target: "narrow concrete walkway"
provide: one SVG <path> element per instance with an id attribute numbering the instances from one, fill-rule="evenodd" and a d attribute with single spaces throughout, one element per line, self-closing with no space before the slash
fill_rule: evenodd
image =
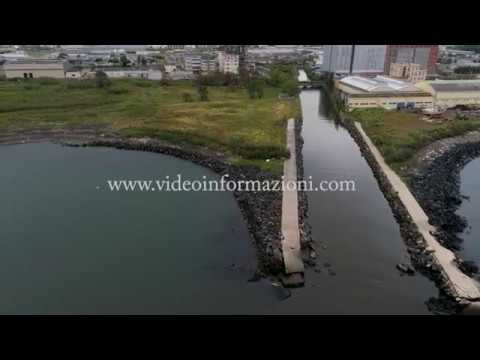
<path id="1" fill-rule="evenodd" d="M 301 252 L 299 229 L 298 198 L 297 189 L 293 190 L 286 188 L 283 193 L 282 206 L 282 217 L 281 221 L 282 241 L 282 248 L 286 274 L 303 273 L 304 267 Z M 295 126 L 294 119 L 289 119 L 287 126 L 287 147 L 292 155 L 284 163 L 284 181 L 287 187 L 288 183 L 297 182 L 296 148 L 295 145 Z"/>
<path id="2" fill-rule="evenodd" d="M 480 292 L 479 288 L 480 284 L 460 271 L 454 262 L 455 256 L 453 252 L 443 247 L 431 234 L 435 232 L 435 228 L 428 223 L 428 217 L 406 185 L 401 179 L 386 163 L 379 151 L 364 131 L 360 123 L 356 122 L 355 125 L 358 130 L 369 147 L 377 162 L 392 185 L 397 192 L 399 197 L 411 216 L 425 240 L 427 245 L 433 252 L 432 254 L 443 270 L 457 296 L 466 300 L 480 300 Z"/>

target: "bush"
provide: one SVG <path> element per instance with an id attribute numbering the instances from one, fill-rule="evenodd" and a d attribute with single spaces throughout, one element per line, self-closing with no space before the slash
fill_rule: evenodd
<path id="1" fill-rule="evenodd" d="M 30 83 L 28 84 L 23 85 L 23 89 L 26 90 L 36 90 L 40 88 L 40 84 Z"/>
<path id="2" fill-rule="evenodd" d="M 182 96 L 183 101 L 188 103 L 189 102 L 193 102 L 193 98 L 191 94 L 188 92 L 184 92 L 183 91 Z"/>
<path id="3" fill-rule="evenodd" d="M 94 81 L 90 80 L 73 80 L 71 81 L 67 81 L 65 87 L 66 89 L 70 90 L 87 89 L 91 89 L 96 87 L 96 85 Z"/>
<path id="4" fill-rule="evenodd" d="M 170 81 L 168 79 L 164 78 L 162 78 L 159 83 L 162 86 L 168 86 L 170 85 Z"/>
<path id="5" fill-rule="evenodd" d="M 101 71 L 97 71 L 95 74 L 95 79 L 96 87 L 100 88 L 104 88 L 110 86 L 111 83 L 107 76 L 105 72 Z"/>
<path id="6" fill-rule="evenodd" d="M 126 87 L 109 87 L 111 88 L 107 88 L 106 91 L 108 94 L 117 95 L 125 94 L 129 92 L 130 90 Z"/>
<path id="7" fill-rule="evenodd" d="M 284 146 L 272 144 L 263 145 L 255 144 L 250 143 L 246 141 L 240 136 L 234 136 L 231 140 L 232 149 L 233 148 L 235 153 L 241 156 L 246 159 L 270 159 L 287 158 L 290 156 L 290 152 Z"/>
<path id="8" fill-rule="evenodd" d="M 140 79 L 142 80 L 138 79 L 140 80 L 134 80 L 133 83 L 136 86 L 144 88 L 148 88 L 153 86 L 153 82 L 148 80 Z"/>
<path id="9" fill-rule="evenodd" d="M 55 85 L 59 84 L 59 80 L 50 78 L 39 78 L 36 82 L 41 85 L 47 86 L 50 85 Z"/>

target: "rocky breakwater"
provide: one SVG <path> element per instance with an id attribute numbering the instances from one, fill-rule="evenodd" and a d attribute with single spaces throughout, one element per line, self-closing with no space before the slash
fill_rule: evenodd
<path id="1" fill-rule="evenodd" d="M 317 253 L 312 237 L 312 232 L 310 224 L 308 222 L 308 198 L 305 191 L 298 191 L 298 205 L 299 223 L 300 241 L 302 249 L 302 255 L 304 264 L 313 268 L 316 265 Z M 302 135 L 301 135 L 303 123 L 303 119 L 301 117 L 295 120 L 295 139 L 296 155 L 297 175 L 297 179 L 299 182 L 307 180 L 304 178 L 303 155 L 303 147 L 304 141 Z"/>
<path id="2" fill-rule="evenodd" d="M 256 248 L 259 266 L 257 272 L 251 280 L 256 280 L 262 277 L 278 275 L 283 271 L 283 259 L 281 251 L 281 215 L 282 193 L 278 191 L 235 191 L 234 195 L 238 203 Z M 151 139 L 135 139 L 103 138 L 85 141 L 75 141 L 62 142 L 64 146 L 101 147 L 112 147 L 117 149 L 153 152 L 177 157 L 208 168 L 221 176 L 228 175 L 228 180 L 235 181 L 244 180 L 265 181 L 280 180 L 279 178 L 254 166 L 236 166 L 227 163 L 221 154 L 188 150 Z"/>
<path id="3" fill-rule="evenodd" d="M 373 155 L 354 123 L 355 119 L 345 118 L 342 114 L 341 119 L 343 125 L 348 131 L 359 147 L 362 155 L 370 166 L 380 188 L 389 204 L 395 219 L 399 226 L 402 237 L 406 245 L 414 270 L 425 276 L 435 283 L 439 291 L 439 297 L 429 299 L 427 305 L 431 311 L 438 313 L 446 313 L 448 314 L 460 312 L 469 304 L 458 297 L 445 274 L 425 242 L 425 240 L 402 201 Z"/>
<path id="4" fill-rule="evenodd" d="M 468 225 L 466 219 L 456 214 L 464 198 L 460 192 L 460 174 L 465 165 L 472 160 L 480 156 L 480 132 L 472 132 L 465 135 L 441 140 L 429 145 L 420 152 L 407 172 L 409 186 L 422 207 L 429 217 L 431 223 L 437 230 L 435 236 L 443 246 L 455 252 L 461 248 L 462 239 L 460 235 Z M 478 264 L 461 260 L 457 254 L 457 261 L 460 269 L 466 274 L 470 276 L 478 272 Z"/>

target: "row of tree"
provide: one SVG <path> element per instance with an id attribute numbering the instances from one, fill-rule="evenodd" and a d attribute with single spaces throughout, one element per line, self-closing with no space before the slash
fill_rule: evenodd
<path id="1" fill-rule="evenodd" d="M 281 89 L 281 92 L 288 96 L 292 97 L 297 95 L 299 90 L 298 88 L 297 71 L 297 67 L 293 64 L 277 64 L 271 66 L 268 77 L 267 82 L 270 85 Z"/>
<path id="2" fill-rule="evenodd" d="M 244 88 L 251 99 L 261 99 L 264 95 L 264 89 L 267 84 L 274 87 L 280 88 L 282 93 L 292 97 L 298 95 L 297 71 L 294 64 L 278 64 L 272 66 L 267 76 L 263 77 L 257 75 L 251 74 L 247 71 L 242 71 L 238 74 L 215 72 L 198 76 L 195 81 L 196 90 L 200 101 L 209 101 L 208 86 L 219 86 L 226 87 L 234 91 L 240 88 Z M 188 102 L 194 101 L 191 93 L 185 92 L 181 94 L 183 101 Z"/>
<path id="3" fill-rule="evenodd" d="M 480 45 L 455 45 L 454 48 L 459 50 L 468 51 L 473 51 L 476 53 L 480 53 Z"/>
<path id="4" fill-rule="evenodd" d="M 460 66 L 456 68 L 455 68 L 454 72 L 457 74 L 480 74 L 480 66 Z"/>

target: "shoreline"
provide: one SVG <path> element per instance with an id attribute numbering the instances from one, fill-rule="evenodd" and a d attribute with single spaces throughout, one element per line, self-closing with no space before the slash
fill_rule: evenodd
<path id="1" fill-rule="evenodd" d="M 220 176 L 228 174 L 230 179 L 234 181 L 243 180 L 277 180 L 281 178 L 254 166 L 240 166 L 228 164 L 222 154 L 201 150 L 187 149 L 149 138 L 124 138 L 108 132 L 99 133 L 99 129 L 86 127 L 80 130 L 70 129 L 42 130 L 26 131 L 0 135 L 0 145 L 10 145 L 45 142 L 52 142 L 63 146 L 78 147 L 109 147 L 121 150 L 144 151 L 172 156 L 207 168 Z M 281 250 L 281 231 L 282 193 L 265 191 L 253 192 L 244 192 L 234 191 L 233 195 L 240 209 L 250 235 L 250 239 L 254 244 L 257 257 L 257 271 L 249 281 L 256 281 L 262 278 L 276 277 L 283 274 L 283 256 Z"/>
<path id="2" fill-rule="evenodd" d="M 458 266 L 466 275 L 478 278 L 478 265 L 470 261 L 466 261 L 459 256 L 458 252 L 461 248 L 463 240 L 461 235 L 468 226 L 468 220 L 456 214 L 465 199 L 460 191 L 461 180 L 460 175 L 464 167 L 471 161 L 480 157 L 480 132 L 474 131 L 464 135 L 440 140 L 429 145 L 420 151 L 415 158 L 413 165 L 406 171 L 409 186 L 430 219 L 431 224 L 437 228 L 435 235 L 442 245 L 455 253 Z"/>
<path id="3" fill-rule="evenodd" d="M 354 119 L 346 118 L 342 115 L 340 115 L 342 123 L 359 147 L 362 155 L 365 159 L 370 167 L 385 198 L 389 204 L 392 212 L 397 223 L 412 264 L 415 270 L 432 281 L 439 290 L 439 294 L 438 298 L 429 298 L 426 304 L 429 310 L 435 313 L 445 313 L 449 314 L 462 312 L 470 303 L 458 297 L 448 279 L 432 254 L 432 250 L 427 245 L 417 226 L 395 190 L 380 166 L 376 160 L 369 147 L 356 127 Z"/>

